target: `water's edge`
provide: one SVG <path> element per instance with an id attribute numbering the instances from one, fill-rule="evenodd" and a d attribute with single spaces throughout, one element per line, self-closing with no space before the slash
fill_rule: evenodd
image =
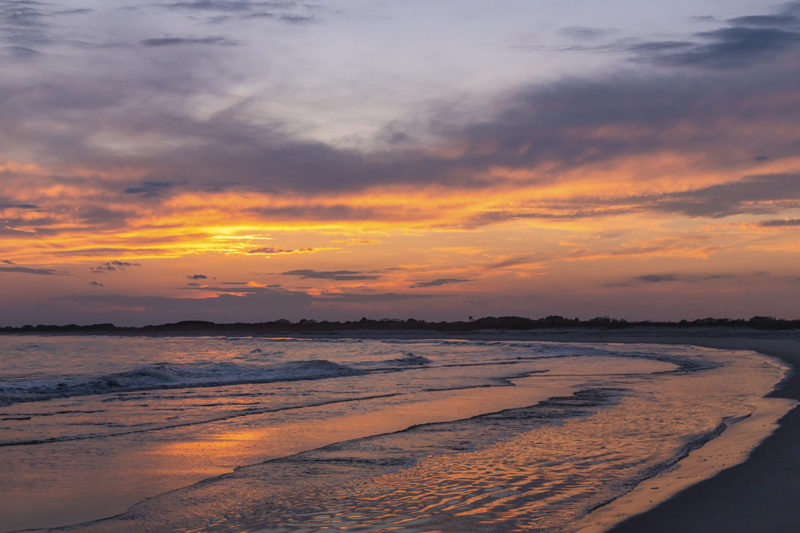
<path id="1" fill-rule="evenodd" d="M 778 359 L 791 367 L 790 374 L 776 386 L 772 393 L 757 403 L 749 415 L 724 422 L 714 430 L 691 441 L 678 457 L 666 464 L 658 465 L 651 474 L 640 479 L 624 494 L 594 506 L 576 526 L 581 533 L 597 533 L 610 530 L 618 524 L 633 516 L 638 515 L 658 506 L 676 494 L 704 480 L 714 477 L 724 470 L 747 461 L 751 453 L 779 428 L 779 421 L 799 403 L 793 399 L 774 396 L 792 396 L 786 392 L 790 381 L 796 382 L 796 361 L 761 348 L 757 351 L 763 356 Z M 721 349 L 747 349 L 759 343 L 748 337 L 685 337 L 681 335 L 665 338 L 622 333 L 597 335 L 581 333 L 571 335 L 560 332 L 553 338 L 541 334 L 525 335 L 511 334 L 509 340 L 554 341 L 563 342 L 592 342 L 647 343 L 667 345 L 683 344 Z M 84 524 L 62 526 L 51 530 L 70 530 L 99 522 L 94 520 Z M 209 478 L 198 483 L 208 483 L 217 478 Z M 498 336 L 488 335 L 493 340 L 499 340 Z M 41 531 L 28 529 L 19 531 Z"/>

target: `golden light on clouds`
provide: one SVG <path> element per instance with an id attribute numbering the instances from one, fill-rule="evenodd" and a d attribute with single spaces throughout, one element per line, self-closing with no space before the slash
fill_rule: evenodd
<path id="1" fill-rule="evenodd" d="M 137 322 L 156 309 L 166 320 L 197 312 L 199 317 L 247 319 L 247 312 L 294 318 L 354 313 L 452 318 L 465 314 L 619 314 L 630 317 L 653 310 L 626 293 L 674 292 L 656 311 L 658 318 L 703 312 L 702 307 L 681 305 L 679 294 L 696 302 L 705 287 L 718 293 L 721 285 L 752 288 L 750 302 L 728 301 L 736 313 L 792 314 L 799 289 L 797 230 L 800 226 L 800 157 L 797 150 L 800 101 L 795 26 L 774 27 L 787 39 L 773 44 L 732 42 L 730 35 L 748 35 L 745 16 L 705 22 L 717 29 L 699 32 L 691 14 L 664 30 L 693 51 L 683 56 L 627 28 L 613 38 L 597 32 L 597 43 L 575 42 L 575 33 L 556 31 L 536 46 L 508 47 L 533 38 L 486 30 L 481 48 L 463 38 L 464 52 L 443 61 L 437 35 L 428 35 L 433 53 L 425 62 L 410 56 L 402 71 L 360 49 L 363 66 L 299 44 L 299 27 L 275 26 L 270 32 L 237 30 L 236 39 L 157 39 L 137 26 L 128 26 L 125 45 L 76 47 L 73 32 L 89 14 L 80 12 L 68 29 L 53 15 L 49 45 L 15 61 L 13 73 L 0 81 L 0 93 L 9 98 L 0 119 L 0 287 L 26 305 L 0 313 L 0 322 L 64 317 L 79 306 L 86 321 L 105 317 L 97 309 L 118 309 L 117 320 Z M 322 19 L 301 29 L 319 39 L 326 26 Z M 199 20 L 179 19 L 200 36 L 209 29 Z M 156 20 L 177 24 L 176 13 L 161 11 Z M 759 294 L 786 294 L 771 306 Z M 216 22 L 218 30 L 232 29 L 233 18 Z"/>

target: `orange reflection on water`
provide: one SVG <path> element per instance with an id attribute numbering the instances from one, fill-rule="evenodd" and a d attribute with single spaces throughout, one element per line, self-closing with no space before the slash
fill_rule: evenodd
<path id="1" fill-rule="evenodd" d="M 300 420 L 290 422 L 282 419 L 279 412 L 247 417 L 249 429 L 242 429 L 238 421 L 225 421 L 211 426 L 198 433 L 189 428 L 185 429 L 182 440 L 159 444 L 148 452 L 164 468 L 178 471 L 197 472 L 209 468 L 218 474 L 220 469 L 230 469 L 276 457 L 282 457 L 334 443 L 372 435 L 396 432 L 418 424 L 441 422 L 467 418 L 489 411 L 497 411 L 535 402 L 550 396 L 569 393 L 569 383 L 552 383 L 534 388 L 534 378 L 519 380 L 517 387 L 497 387 L 423 393 L 414 398 L 380 398 L 358 407 L 347 404 L 332 404 L 293 410 L 293 416 Z"/>

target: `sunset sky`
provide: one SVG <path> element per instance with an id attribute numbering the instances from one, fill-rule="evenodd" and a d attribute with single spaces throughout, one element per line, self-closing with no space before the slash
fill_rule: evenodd
<path id="1" fill-rule="evenodd" d="M 744 0 L 608 1 L 474 0 L 192 1 L 0 0 L 0 325 L 112 322 L 130 326 L 190 319 L 238 321 L 381 318 L 461 319 L 490 315 L 594 317 L 605 315 L 637 320 L 766 315 L 800 319 L 800 4 Z"/>

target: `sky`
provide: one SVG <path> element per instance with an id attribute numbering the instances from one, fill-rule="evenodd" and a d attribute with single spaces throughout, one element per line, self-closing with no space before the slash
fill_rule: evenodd
<path id="1" fill-rule="evenodd" d="M 800 319 L 800 4 L 745 0 L 640 1 L 451 0 L 362 1 L 129 0 L 0 0 L 0 325 L 91 323 L 141 325 L 187 320 L 241 321 L 382 319 L 466 320 L 469 316 L 609 316 L 634 320 L 669 320 L 762 315 Z"/>

